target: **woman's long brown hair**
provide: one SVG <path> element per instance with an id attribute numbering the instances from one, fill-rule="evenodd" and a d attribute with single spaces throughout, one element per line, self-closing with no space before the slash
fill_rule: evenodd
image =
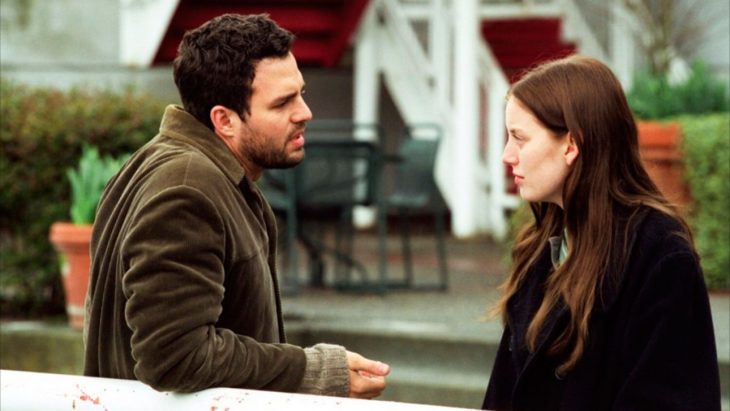
<path id="1" fill-rule="evenodd" d="M 684 230 L 681 234 L 691 243 L 690 232 L 676 208 L 663 197 L 642 166 L 639 155 L 636 124 L 620 84 L 608 67 L 593 58 L 572 56 L 538 66 L 512 86 L 508 95 L 517 99 L 546 127 L 558 136 L 570 132 L 578 147 L 579 154 L 563 186 L 563 210 L 558 205 L 547 203 L 530 203 L 535 219 L 518 234 L 512 254 L 512 273 L 502 285 L 503 294 L 495 309 L 505 323 L 509 322 L 506 305 L 524 281 L 529 269 L 538 259 L 547 244 L 550 236 L 560 235 L 563 229 L 568 230 L 569 252 L 564 262 L 550 274 L 544 286 L 544 298 L 526 333 L 527 349 L 536 350 L 538 336 L 549 313 L 563 304 L 571 316 L 568 325 L 550 347 L 548 353 L 565 359 L 557 369 L 562 375 L 571 370 L 581 357 L 588 342 L 589 318 L 601 295 L 599 291 L 605 281 L 612 281 L 607 276 L 607 266 L 622 270 L 628 260 L 626 245 L 632 218 L 642 206 L 652 208 L 678 219 Z"/>

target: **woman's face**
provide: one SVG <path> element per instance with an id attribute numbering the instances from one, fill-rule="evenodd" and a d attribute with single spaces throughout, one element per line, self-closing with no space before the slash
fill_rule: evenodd
<path id="1" fill-rule="evenodd" d="M 563 207 L 562 200 L 563 186 L 571 166 L 578 154 L 577 148 L 569 133 L 557 135 L 547 128 L 512 95 L 507 102 L 505 114 L 505 120 L 508 133 L 508 139 L 502 157 L 503 162 L 512 168 L 516 185 L 522 198 L 529 202 L 550 202 Z"/>

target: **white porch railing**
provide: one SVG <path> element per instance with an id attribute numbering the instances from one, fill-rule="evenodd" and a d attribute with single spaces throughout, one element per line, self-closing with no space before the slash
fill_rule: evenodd
<path id="1" fill-rule="evenodd" d="M 68 375 L 4 370 L 0 370 L 0 408 L 4 411 L 38 411 L 95 410 L 114 411 L 118 410 L 155 411 L 163 410 L 190 411 L 240 410 L 271 411 L 307 410 L 326 411 L 345 410 L 352 411 L 454 411 L 464 409 L 372 400 L 366 400 L 227 388 L 216 388 L 185 394 L 157 391 L 138 381 L 98 378 Z"/>

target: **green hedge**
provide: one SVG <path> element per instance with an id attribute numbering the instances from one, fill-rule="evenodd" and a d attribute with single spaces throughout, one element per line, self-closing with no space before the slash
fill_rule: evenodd
<path id="1" fill-rule="evenodd" d="M 730 104 L 727 93 L 726 84 L 711 73 L 703 62 L 697 60 L 690 66 L 691 70 L 686 80 L 677 84 L 672 84 L 666 75 L 638 71 L 634 77 L 632 90 L 627 95 L 629 104 L 637 117 L 641 119 L 664 119 L 682 115 L 699 115 L 727 111 Z"/>
<path id="2" fill-rule="evenodd" d="M 690 221 L 708 286 L 713 289 L 721 289 L 730 290 L 730 113 L 726 112 L 718 114 L 699 116 L 685 116 L 677 118 L 682 127 L 685 175 L 694 199 L 690 216 Z"/>
<path id="3" fill-rule="evenodd" d="M 2 80 L 0 87 L 0 139 L 2 146 L 0 157 L 0 308 L 4 315 L 34 315 L 59 313 L 63 311 L 63 297 L 56 254 L 47 240 L 49 227 L 54 221 L 70 219 L 69 210 L 70 188 L 66 170 L 77 165 L 85 143 L 94 146 L 104 155 L 118 156 L 134 151 L 157 133 L 164 104 L 131 89 L 120 92 L 78 89 L 66 92 L 49 88 L 32 88 Z"/>

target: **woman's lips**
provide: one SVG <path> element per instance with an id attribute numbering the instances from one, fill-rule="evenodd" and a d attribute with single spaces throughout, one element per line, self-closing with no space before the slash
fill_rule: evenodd
<path id="1" fill-rule="evenodd" d="M 514 177 L 514 181 L 515 185 L 520 186 L 522 183 L 524 179 L 524 177 L 516 175 Z"/>

